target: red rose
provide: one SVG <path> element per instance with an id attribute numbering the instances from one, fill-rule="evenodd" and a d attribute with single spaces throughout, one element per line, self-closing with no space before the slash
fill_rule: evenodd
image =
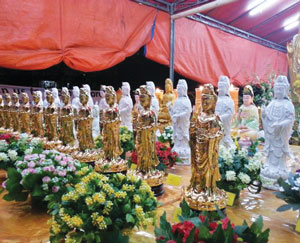
<path id="1" fill-rule="evenodd" d="M 166 242 L 168 243 L 175 243 L 177 242 L 173 240 L 169 240 L 169 241 Z"/>

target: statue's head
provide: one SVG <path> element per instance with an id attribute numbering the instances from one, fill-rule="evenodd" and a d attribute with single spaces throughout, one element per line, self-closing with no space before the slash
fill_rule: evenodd
<path id="1" fill-rule="evenodd" d="M 203 86 L 202 95 L 202 108 L 203 112 L 205 112 L 214 113 L 217 100 L 217 96 L 214 91 L 214 88 L 212 84 L 206 84 Z"/>
<path id="2" fill-rule="evenodd" d="M 244 88 L 243 93 L 243 104 L 244 106 L 248 106 L 252 104 L 253 103 L 253 99 L 254 95 L 253 89 L 250 85 L 246 85 Z"/>
<path id="3" fill-rule="evenodd" d="M 88 93 L 86 89 L 84 88 L 80 88 L 80 98 L 79 96 L 80 100 L 80 103 L 84 106 L 87 104 L 89 96 L 88 97 Z"/>
<path id="4" fill-rule="evenodd" d="M 105 98 L 105 93 L 106 85 L 101 85 L 100 88 L 100 94 L 101 98 Z"/>
<path id="5" fill-rule="evenodd" d="M 4 96 L 5 101 L 8 103 L 12 102 L 11 101 L 11 97 L 9 93 L 6 93 Z"/>
<path id="6" fill-rule="evenodd" d="M 54 98 L 58 98 L 58 89 L 56 88 L 52 88 L 52 93 Z"/>
<path id="7" fill-rule="evenodd" d="M 113 87 L 111 86 L 107 86 L 105 90 L 105 99 L 107 104 L 111 107 L 116 103 L 116 93 Z"/>
<path id="8" fill-rule="evenodd" d="M 14 92 L 14 94 L 13 92 L 11 98 L 12 96 L 12 100 L 13 104 L 17 104 L 19 102 L 19 98 L 18 94 Z"/>
<path id="9" fill-rule="evenodd" d="M 147 81 L 146 84 L 148 91 L 152 97 L 153 96 L 155 95 L 155 86 L 153 81 Z"/>
<path id="10" fill-rule="evenodd" d="M 121 88 L 123 95 L 129 95 L 130 93 L 130 84 L 127 82 L 122 82 L 122 88 Z"/>
<path id="11" fill-rule="evenodd" d="M 39 105 L 42 99 L 42 95 L 41 91 L 34 91 L 33 94 L 33 100 L 36 105 Z"/>
<path id="12" fill-rule="evenodd" d="M 28 104 L 29 100 L 29 97 L 27 93 L 25 92 L 24 91 L 21 95 L 22 100 L 23 104 Z"/>
<path id="13" fill-rule="evenodd" d="M 77 97 L 75 98 L 79 97 L 80 91 L 78 86 L 73 86 L 73 90 L 72 91 L 74 98 Z"/>
<path id="14" fill-rule="evenodd" d="M 50 90 L 46 90 L 46 99 L 47 101 L 50 105 L 53 104 L 54 100 L 54 98 L 53 94 Z"/>
<path id="15" fill-rule="evenodd" d="M 218 86 L 218 95 L 221 96 L 229 95 L 230 81 L 228 77 L 226 76 L 221 76 L 219 77 Z"/>
<path id="16" fill-rule="evenodd" d="M 141 87 L 140 85 L 139 92 L 139 98 L 141 106 L 145 109 L 145 110 L 150 109 L 151 103 L 151 98 L 152 98 L 151 94 L 148 89 L 146 85 L 142 85 Z"/>
<path id="17" fill-rule="evenodd" d="M 185 79 L 179 79 L 178 82 L 177 87 L 178 97 L 188 96 L 187 95 L 188 88 L 187 83 Z"/>
<path id="18" fill-rule="evenodd" d="M 89 85 L 88 84 L 84 84 L 83 87 L 84 88 L 86 89 L 89 95 L 90 95 L 91 91 L 91 89 Z"/>
<path id="19" fill-rule="evenodd" d="M 165 92 L 168 93 L 172 93 L 173 91 L 173 84 L 171 79 L 169 78 L 168 77 L 165 81 Z"/>
<path id="20" fill-rule="evenodd" d="M 290 87 L 288 80 L 286 76 L 280 75 L 280 77 L 279 75 L 275 81 L 274 86 L 274 98 L 277 99 L 281 99 L 288 98 L 289 91 Z"/>
<path id="21" fill-rule="evenodd" d="M 62 88 L 62 92 L 61 96 L 62 95 L 61 97 L 64 104 L 64 105 L 68 105 L 70 102 L 70 94 L 68 88 L 64 87 Z"/>

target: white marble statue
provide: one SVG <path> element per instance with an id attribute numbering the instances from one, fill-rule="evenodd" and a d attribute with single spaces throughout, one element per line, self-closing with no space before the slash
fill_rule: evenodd
<path id="1" fill-rule="evenodd" d="M 89 85 L 88 84 L 84 84 L 83 87 L 83 88 L 87 90 L 89 98 L 88 99 L 88 104 L 87 102 L 88 108 L 89 106 L 92 110 L 94 104 L 93 100 L 91 96 L 91 89 Z"/>
<path id="2" fill-rule="evenodd" d="M 151 107 L 154 111 L 156 115 L 156 118 L 158 118 L 159 107 L 159 103 L 158 100 L 155 95 L 155 86 L 153 81 L 147 81 L 146 83 L 148 91 L 149 91 L 152 97 L 151 100 Z"/>
<path id="3" fill-rule="evenodd" d="M 98 121 L 100 121 L 99 114 L 99 107 L 98 105 L 94 105 L 92 111 L 93 120 L 92 127 L 92 135 L 95 140 L 100 134 L 100 125 L 99 127 L 100 122 Z"/>
<path id="4" fill-rule="evenodd" d="M 224 136 L 220 143 L 222 145 L 226 147 L 227 148 L 235 148 L 235 145 L 231 137 L 232 119 L 233 119 L 234 111 L 234 103 L 231 97 L 229 92 L 230 84 L 229 78 L 226 76 L 221 76 L 219 77 L 218 88 L 218 99 L 216 104 L 216 108 L 215 110 L 217 115 L 219 115 L 224 127 Z"/>
<path id="5" fill-rule="evenodd" d="M 295 110 L 293 105 L 288 96 L 290 86 L 286 76 L 278 76 L 274 85 L 274 98 L 268 106 L 262 108 L 262 119 L 265 136 L 265 145 L 266 161 L 261 172 L 262 179 L 264 187 L 275 190 L 280 189 L 276 182 L 279 177 L 286 179 L 288 178 L 289 170 L 286 163 L 287 157 L 294 158 L 289 148 L 289 139 L 291 135 L 293 125 L 295 118 Z"/>
<path id="6" fill-rule="evenodd" d="M 101 97 L 98 105 L 101 112 L 101 110 L 104 110 L 108 108 L 108 104 L 106 102 L 105 95 L 105 91 L 106 87 L 105 85 L 101 85 L 100 90 L 100 97 Z"/>
<path id="7" fill-rule="evenodd" d="M 189 135 L 190 119 L 192 111 L 192 106 L 187 94 L 188 88 L 186 81 L 183 79 L 179 79 L 177 86 L 178 97 L 175 101 L 173 108 L 171 103 L 168 104 L 170 116 L 171 115 L 173 130 L 174 146 L 172 150 L 178 153 L 179 157 L 185 165 L 190 164 L 190 160 L 191 154 L 189 143 Z"/>
<path id="8" fill-rule="evenodd" d="M 121 120 L 121 126 L 125 126 L 131 131 L 133 130 L 132 123 L 132 115 L 131 117 L 133 106 L 133 102 L 130 95 L 130 86 L 128 82 L 122 82 L 122 86 L 121 91 L 122 89 L 122 95 L 119 104 L 119 108 Z"/>
<path id="9" fill-rule="evenodd" d="M 72 92 L 73 97 L 72 102 L 72 106 L 75 111 L 76 109 L 76 114 L 80 109 L 81 105 L 79 97 L 80 93 L 79 87 L 78 86 L 74 86 Z"/>
<path id="10" fill-rule="evenodd" d="M 54 104 L 57 106 L 55 107 L 61 108 L 61 102 L 59 96 L 58 90 L 57 88 L 53 88 L 51 89 L 54 99 Z"/>
<path id="11" fill-rule="evenodd" d="M 48 107 L 48 102 L 46 98 L 46 88 L 44 91 L 43 107 L 46 108 Z"/>

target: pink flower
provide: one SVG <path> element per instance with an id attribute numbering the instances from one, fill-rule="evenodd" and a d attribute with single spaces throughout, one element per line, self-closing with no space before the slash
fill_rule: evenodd
<path id="1" fill-rule="evenodd" d="M 72 171 L 76 171 L 76 167 L 74 165 L 70 165 L 69 167 L 71 170 Z"/>
<path id="2" fill-rule="evenodd" d="M 44 155 L 46 154 L 40 154 L 39 156 L 41 160 L 44 160 L 46 156 Z"/>
<path id="3" fill-rule="evenodd" d="M 172 240 L 168 240 L 167 243 L 176 243 L 176 241 Z"/>
<path id="4" fill-rule="evenodd" d="M 57 155 L 56 157 L 55 155 L 55 160 L 58 161 L 60 161 L 62 157 L 62 156 Z"/>
<path id="5" fill-rule="evenodd" d="M 36 172 L 34 168 L 28 168 L 28 172 L 34 174 Z"/>
<path id="6" fill-rule="evenodd" d="M 47 166 L 43 168 L 43 171 L 48 172 L 46 171 L 50 172 L 51 170 L 49 166 Z"/>
<path id="7" fill-rule="evenodd" d="M 66 166 L 67 165 L 67 161 L 64 160 L 59 162 L 61 166 Z"/>
<path id="8" fill-rule="evenodd" d="M 50 172 L 54 172 L 55 170 L 55 168 L 52 164 L 50 167 L 49 165 L 50 171 Z"/>
<path id="9" fill-rule="evenodd" d="M 48 176 L 46 176 L 42 178 L 42 180 L 45 184 L 46 183 L 50 182 L 51 178 Z"/>
<path id="10" fill-rule="evenodd" d="M 66 176 L 66 171 L 60 171 L 59 170 L 58 175 L 62 177 Z"/>
<path id="11" fill-rule="evenodd" d="M 7 180 L 3 181 L 1 185 L 2 187 L 2 188 L 6 189 L 6 181 Z"/>
<path id="12" fill-rule="evenodd" d="M 35 167 L 35 163 L 32 161 L 27 164 L 28 166 L 28 167 L 32 168 Z"/>
<path id="13" fill-rule="evenodd" d="M 60 188 L 58 187 L 60 186 L 53 186 L 52 188 L 52 192 L 56 193 L 57 192 L 58 192 Z"/>

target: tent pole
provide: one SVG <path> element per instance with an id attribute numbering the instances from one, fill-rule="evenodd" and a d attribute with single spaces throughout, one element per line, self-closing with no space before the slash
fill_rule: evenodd
<path id="1" fill-rule="evenodd" d="M 175 20 L 171 18 L 171 16 L 173 13 L 173 5 L 171 6 L 170 23 L 170 44 L 169 59 L 170 57 L 169 64 L 170 64 L 169 71 L 169 77 L 172 81 L 174 86 L 174 51 L 175 33 Z"/>

